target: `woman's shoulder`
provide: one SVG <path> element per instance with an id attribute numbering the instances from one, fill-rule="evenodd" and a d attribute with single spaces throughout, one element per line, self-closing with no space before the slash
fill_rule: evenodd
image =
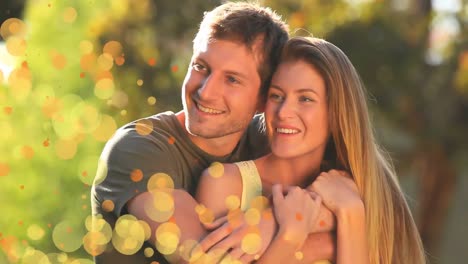
<path id="1" fill-rule="evenodd" d="M 202 185 L 206 188 L 215 188 L 226 191 L 229 190 L 241 193 L 242 191 L 242 181 L 239 169 L 236 164 L 232 163 L 217 163 L 204 170 L 201 176 L 200 183 Z"/>

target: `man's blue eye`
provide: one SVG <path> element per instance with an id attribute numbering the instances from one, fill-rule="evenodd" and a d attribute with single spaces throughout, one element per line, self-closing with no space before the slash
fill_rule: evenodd
<path id="1" fill-rule="evenodd" d="M 196 63 L 195 62 L 192 66 L 194 70 L 198 71 L 202 71 L 206 69 L 205 68 L 203 65 Z"/>
<path id="2" fill-rule="evenodd" d="M 228 76 L 227 78 L 228 82 L 233 83 L 238 83 L 238 80 L 235 78 L 231 76 Z"/>

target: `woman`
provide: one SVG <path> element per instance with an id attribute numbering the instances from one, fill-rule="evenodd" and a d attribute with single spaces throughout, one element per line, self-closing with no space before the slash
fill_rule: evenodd
<path id="1" fill-rule="evenodd" d="M 227 198 L 238 197 L 241 201 L 241 207 L 245 210 L 256 195 L 273 193 L 275 214 L 280 231 L 258 262 L 266 263 L 294 257 L 308 233 L 313 231 L 317 224 L 320 201 L 335 215 L 337 222 L 337 263 L 425 263 L 423 248 L 415 225 L 391 164 L 375 141 L 370 122 L 364 88 L 356 71 L 346 55 L 334 45 L 321 39 L 297 37 L 291 39 L 285 47 L 280 64 L 272 80 L 265 105 L 265 121 L 272 153 L 253 161 L 234 164 L 223 164 L 224 173 L 222 177 L 212 177 L 208 168 L 202 176 L 196 199 L 218 216 L 228 213 L 229 209 L 223 204 Z M 293 188 L 283 197 L 280 185 L 287 186 L 299 186 L 306 189 Z M 349 172 L 351 176 L 341 175 L 336 171 L 325 172 L 331 167 Z M 224 191 L 211 194 L 212 188 Z M 288 247 L 293 242 L 295 248 Z M 279 249 L 292 249 L 287 252 Z"/>

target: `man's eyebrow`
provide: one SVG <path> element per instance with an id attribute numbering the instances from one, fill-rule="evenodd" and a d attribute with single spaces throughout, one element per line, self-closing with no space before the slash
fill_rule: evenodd
<path id="1" fill-rule="evenodd" d="M 247 75 L 244 74 L 240 72 L 236 71 L 229 70 L 225 72 L 228 73 L 226 74 L 237 76 L 243 79 L 248 79 Z"/>
<path id="2" fill-rule="evenodd" d="M 202 58 L 198 56 L 196 57 L 195 58 L 194 56 L 193 61 L 201 62 L 206 65 L 208 65 L 208 63 Z"/>

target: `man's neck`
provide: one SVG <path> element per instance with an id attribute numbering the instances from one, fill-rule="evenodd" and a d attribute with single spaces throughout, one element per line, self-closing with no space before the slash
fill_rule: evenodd
<path id="1" fill-rule="evenodd" d="M 242 133 L 238 133 L 227 135 L 222 137 L 214 138 L 205 138 L 191 134 L 188 131 L 185 124 L 185 115 L 183 111 L 179 111 L 181 112 L 176 113 L 176 117 L 179 122 L 190 139 L 195 145 L 210 155 L 222 157 L 231 154 L 234 150 L 240 140 L 242 136 Z"/>

